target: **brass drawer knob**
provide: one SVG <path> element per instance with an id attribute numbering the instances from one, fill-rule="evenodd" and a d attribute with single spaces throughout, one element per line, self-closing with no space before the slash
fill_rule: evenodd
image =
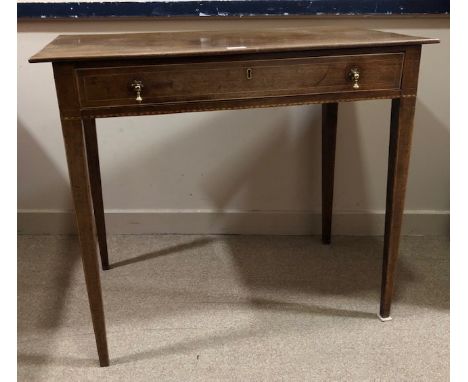
<path id="1" fill-rule="evenodd" d="M 134 80 L 131 84 L 132 89 L 133 89 L 136 94 L 136 102 L 141 103 L 143 100 L 141 96 L 141 93 L 144 86 L 143 85 L 142 81 Z"/>
<path id="2" fill-rule="evenodd" d="M 359 81 L 360 77 L 360 73 L 358 68 L 352 68 L 349 73 L 349 77 L 352 82 L 353 82 L 353 89 L 358 89 L 360 88 Z"/>

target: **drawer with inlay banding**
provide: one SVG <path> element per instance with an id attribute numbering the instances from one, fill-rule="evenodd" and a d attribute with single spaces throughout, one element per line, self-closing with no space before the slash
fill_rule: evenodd
<path id="1" fill-rule="evenodd" d="M 404 53 L 395 52 L 358 55 L 348 55 L 251 60 L 191 63 L 158 64 L 88 68 L 77 68 L 76 73 L 81 107 L 97 107 L 118 106 L 172 102 L 208 101 L 290 96 L 317 94 L 387 90 L 399 90 L 401 81 Z"/>

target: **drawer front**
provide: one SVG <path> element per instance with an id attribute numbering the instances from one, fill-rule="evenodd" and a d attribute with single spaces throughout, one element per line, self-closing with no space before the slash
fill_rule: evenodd
<path id="1" fill-rule="evenodd" d="M 77 75 L 81 107 L 117 106 L 171 102 L 241 99 L 343 92 L 355 92 L 371 90 L 388 90 L 400 88 L 401 77 L 404 53 L 384 53 L 376 54 L 314 57 L 242 61 L 115 67 L 77 69 Z M 139 89 L 135 84 L 142 84 Z"/>

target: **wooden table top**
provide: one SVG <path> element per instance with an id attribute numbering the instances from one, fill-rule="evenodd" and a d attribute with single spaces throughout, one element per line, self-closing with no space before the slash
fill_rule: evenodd
<path id="1" fill-rule="evenodd" d="M 245 53 L 350 48 L 404 45 L 413 45 L 439 42 L 438 39 L 410 36 L 380 31 L 350 28 L 293 28 L 253 30 L 193 31 L 144 33 L 108 34 L 65 35 L 60 35 L 28 61 L 30 62 L 71 61 L 165 57 L 240 54 Z"/>

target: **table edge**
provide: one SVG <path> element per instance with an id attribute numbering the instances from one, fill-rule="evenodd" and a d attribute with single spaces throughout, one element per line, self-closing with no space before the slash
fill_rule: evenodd
<path id="1" fill-rule="evenodd" d="M 420 39 L 403 42 L 401 41 L 380 43 L 376 42 L 349 44 L 341 44 L 317 46 L 298 46 L 278 48 L 251 48 L 235 50 L 190 51 L 186 51 L 166 53 L 127 54 L 76 56 L 53 56 L 49 55 L 45 56 L 41 56 L 41 51 L 29 58 L 28 63 L 57 62 L 75 62 L 113 60 L 131 60 L 140 59 L 163 58 L 191 57 L 222 56 L 231 56 L 249 53 L 275 53 L 300 51 L 301 52 L 308 51 L 327 50 L 357 48 L 378 48 L 400 46 L 411 46 L 427 44 L 436 44 L 441 42 L 436 38 L 422 38 Z"/>

